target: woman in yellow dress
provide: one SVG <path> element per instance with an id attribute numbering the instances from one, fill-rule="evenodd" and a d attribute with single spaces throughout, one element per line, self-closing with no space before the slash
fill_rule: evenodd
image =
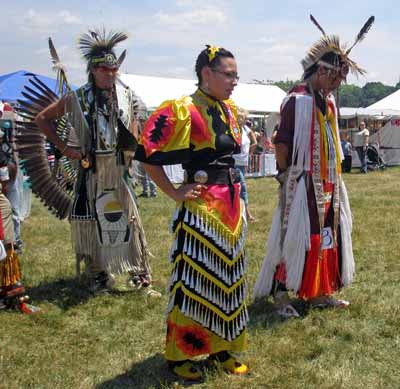
<path id="1" fill-rule="evenodd" d="M 170 254 L 170 260 L 173 266 L 169 285 L 170 299 L 167 310 L 167 325 L 166 358 L 170 367 L 175 374 L 184 378 L 195 380 L 203 378 L 201 372 L 190 358 L 208 353 L 210 364 L 219 363 L 227 371 L 233 374 L 247 374 L 248 367 L 236 359 L 232 353 L 243 351 L 247 347 L 246 328 L 248 317 L 245 301 L 247 289 L 244 277 L 246 262 L 244 247 L 246 224 L 240 199 L 239 175 L 234 166 L 233 154 L 240 152 L 241 140 L 240 128 L 237 123 L 237 109 L 229 98 L 238 80 L 236 61 L 232 53 L 222 48 L 208 46 L 198 56 L 195 68 L 198 79 L 198 88 L 192 95 L 164 102 L 151 116 L 144 127 L 135 158 L 145 163 L 145 169 L 160 188 L 178 204 L 171 225 L 174 241 Z M 182 163 L 185 173 L 185 183 L 176 189 L 163 171 L 162 165 Z"/>

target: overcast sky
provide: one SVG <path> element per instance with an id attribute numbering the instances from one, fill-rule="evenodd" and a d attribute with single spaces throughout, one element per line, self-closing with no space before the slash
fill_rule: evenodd
<path id="1" fill-rule="evenodd" d="M 230 0 L 172 0 L 166 1 L 144 0 L 95 0 L 36 0 L 7 1 L 7 7 L 2 6 L 0 29 L 3 38 L 1 47 L 0 74 L 23 69 L 52 76 L 51 64 L 47 46 L 47 38 L 51 36 L 66 68 L 71 82 L 79 84 L 85 81 L 85 66 L 76 47 L 77 36 L 88 29 L 98 26 L 123 30 L 129 33 L 129 40 L 119 46 L 118 53 L 126 48 L 128 53 L 121 71 L 136 74 L 182 78 L 194 78 L 194 60 L 206 43 L 226 47 L 236 55 L 241 81 L 247 82 L 254 79 L 271 80 L 297 79 L 301 74 L 300 61 L 311 44 L 321 36 L 308 19 L 311 12 L 328 33 L 338 33 L 343 42 L 351 43 L 361 27 L 370 15 L 375 15 L 376 21 L 365 40 L 352 51 L 352 58 L 369 72 L 358 80 L 350 78 L 349 82 L 362 85 L 370 81 L 381 81 L 392 86 L 398 82 L 400 74 L 399 16 L 400 0 L 364 0 L 328 1 L 324 3 L 320 0 L 250 0 L 246 1 Z"/>

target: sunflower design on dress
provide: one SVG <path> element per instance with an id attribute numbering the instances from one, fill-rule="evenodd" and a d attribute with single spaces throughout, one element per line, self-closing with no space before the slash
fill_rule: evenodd
<path id="1" fill-rule="evenodd" d="M 166 341 L 167 343 L 171 341 L 173 334 L 173 332 L 176 328 L 175 322 L 174 324 L 173 321 L 168 319 L 167 322 L 167 326 Z"/>
<path id="2" fill-rule="evenodd" d="M 178 348 L 187 355 L 192 356 L 202 354 L 209 354 L 211 349 L 210 348 L 210 341 L 208 333 L 200 326 L 195 325 L 193 326 L 176 326 L 176 343 Z"/>

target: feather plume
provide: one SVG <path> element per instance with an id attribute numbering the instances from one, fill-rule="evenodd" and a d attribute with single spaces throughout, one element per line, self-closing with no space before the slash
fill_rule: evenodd
<path id="1" fill-rule="evenodd" d="M 124 50 L 119 57 L 117 61 L 118 67 L 120 67 L 126 56 L 126 50 Z"/>
<path id="2" fill-rule="evenodd" d="M 324 30 L 321 26 L 313 16 L 314 15 L 310 14 L 310 19 L 315 26 L 320 30 L 323 36 L 326 36 L 326 32 Z"/>
<path id="3" fill-rule="evenodd" d="M 319 61 L 321 57 L 330 52 L 337 53 L 348 66 L 351 72 L 356 75 L 362 75 L 366 73 L 364 69 L 360 68 L 356 63 L 347 56 L 346 48 L 345 46 L 341 46 L 339 38 L 337 35 L 325 35 L 312 46 L 309 50 L 306 57 L 301 61 L 304 70 L 306 70 L 315 64 Z"/>
<path id="4" fill-rule="evenodd" d="M 60 60 L 54 45 L 51 38 L 49 37 L 48 39 L 49 49 L 51 57 L 52 62 L 54 66 L 58 67 L 59 63 L 60 65 Z"/>
<path id="5" fill-rule="evenodd" d="M 104 27 L 102 29 L 94 30 L 87 33 L 82 34 L 78 40 L 78 46 L 85 60 L 89 61 L 96 52 L 101 51 L 112 52 L 115 46 L 119 43 L 127 39 L 128 37 L 126 33 L 122 32 L 111 31 L 107 34 Z"/>
<path id="6" fill-rule="evenodd" d="M 318 62 L 319 59 L 325 54 L 329 52 L 334 52 L 340 55 L 341 51 L 339 37 L 336 35 L 324 35 L 321 39 L 316 42 L 309 50 L 306 57 L 302 61 L 303 68 L 306 70 L 313 65 Z"/>
<path id="7" fill-rule="evenodd" d="M 375 16 L 371 16 L 363 26 L 360 31 L 356 37 L 355 41 L 351 47 L 346 51 L 346 54 L 347 56 L 354 47 L 357 44 L 363 40 L 370 29 L 375 20 Z"/>
<path id="8" fill-rule="evenodd" d="M 61 62 L 57 52 L 51 38 L 49 36 L 48 41 L 50 54 L 52 63 L 53 63 L 53 69 L 57 74 L 57 84 L 59 92 L 62 96 L 66 91 L 70 91 L 71 89 L 68 82 L 66 75 L 66 69 L 62 63 Z"/>

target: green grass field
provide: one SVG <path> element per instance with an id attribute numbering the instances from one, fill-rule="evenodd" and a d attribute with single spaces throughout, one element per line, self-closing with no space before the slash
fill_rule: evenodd
<path id="1" fill-rule="evenodd" d="M 33 205 L 32 216 L 23 224 L 24 254 L 22 258 L 24 281 L 35 304 L 43 309 L 43 314 L 28 316 L 14 312 L 0 312 L 0 388 L 183 388 L 167 371 L 163 358 L 165 328 L 164 315 L 167 299 L 164 290 L 169 274 L 169 265 L 166 259 L 171 241 L 167 227 L 175 204 L 161 194 L 157 199 L 140 199 L 140 209 L 151 250 L 154 255 L 152 263 L 156 289 L 163 292 L 162 300 L 148 300 L 138 292 L 125 292 L 92 297 L 75 277 L 75 263 L 70 241 L 68 222 L 57 221 L 36 199 Z M 249 302 L 251 321 L 249 327 L 249 348 L 242 358 L 250 364 L 251 374 L 245 377 L 231 377 L 222 372 L 215 372 L 196 388 L 400 388 L 400 221 L 400 168 L 394 168 L 364 175 L 354 173 L 345 176 L 352 207 L 354 224 L 353 241 L 357 270 L 356 281 L 339 294 L 353 303 L 348 310 L 321 310 L 305 311 L 302 318 L 283 322 L 275 315 L 270 301 Z M 258 221 L 249 227 L 247 248 L 249 252 L 248 282 L 253 286 L 264 255 L 266 238 L 277 199 L 277 184 L 272 178 L 248 180 L 251 208 Z"/>

